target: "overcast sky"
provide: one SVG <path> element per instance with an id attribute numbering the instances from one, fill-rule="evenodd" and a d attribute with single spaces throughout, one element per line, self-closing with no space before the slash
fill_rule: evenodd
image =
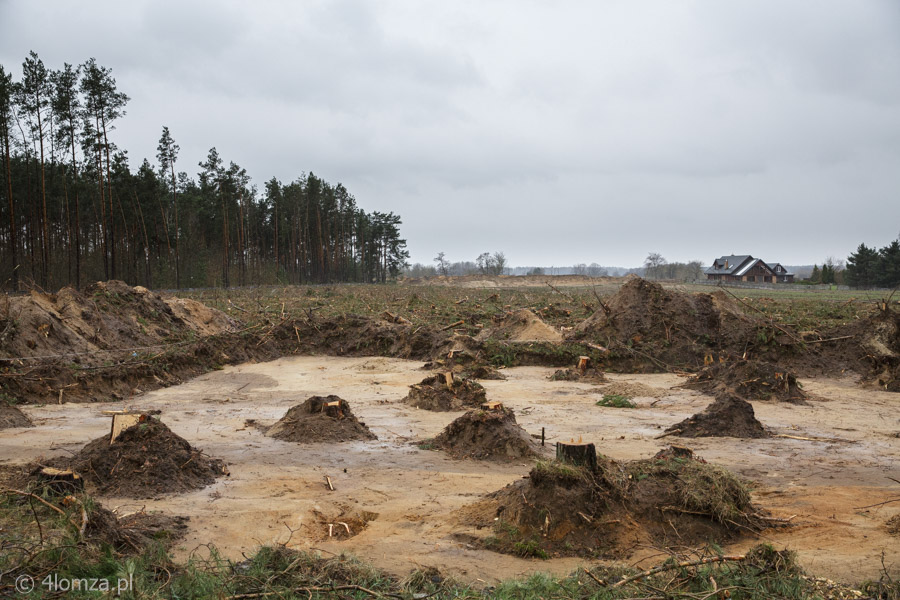
<path id="1" fill-rule="evenodd" d="M 352 0 L 207 2 L 180 0 L 77 2 L 0 0 L 0 62 L 18 77 L 27 52 L 34 49 L 50 69 L 92 58 L 112 70 L 120 89 L 132 97 L 113 139 L 130 153 L 132 168 L 154 156 L 162 125 L 167 125 L 182 150 L 177 167 L 195 176 L 210 147 L 247 169 L 260 189 L 272 175 L 287 183 L 306 170 L 347 187 L 364 209 L 399 212 L 413 261 L 428 262 L 441 250 L 452 260 L 472 260 L 483 251 L 504 251 L 512 265 L 567 265 L 580 262 L 637 267 L 652 250 L 672 261 L 698 259 L 707 264 L 721 254 L 749 254 L 785 264 L 821 263 L 829 254 L 841 260 L 861 242 L 882 247 L 900 234 L 900 3 L 893 0 L 726 1 Z"/>

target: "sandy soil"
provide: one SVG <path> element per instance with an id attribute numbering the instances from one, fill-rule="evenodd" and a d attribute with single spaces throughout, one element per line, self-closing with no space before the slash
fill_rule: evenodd
<path id="1" fill-rule="evenodd" d="M 277 542 L 336 553 L 346 550 L 395 573 L 404 574 L 417 566 L 432 566 L 466 580 L 494 581 L 537 571 L 568 572 L 584 561 L 579 559 L 529 560 L 492 553 L 466 544 L 467 535 L 486 536 L 459 524 L 453 512 L 479 497 L 527 474 L 531 465 L 452 460 L 439 451 L 421 450 L 412 442 L 434 436 L 461 413 L 439 413 L 415 409 L 400 402 L 410 385 L 423 379 L 422 363 L 382 358 L 293 357 L 260 364 L 246 364 L 203 375 L 185 384 L 127 400 L 123 406 L 161 410 L 164 422 L 176 433 L 229 465 L 231 476 L 195 493 L 143 501 L 101 497 L 103 504 L 123 514 L 144 508 L 190 516 L 188 536 L 174 552 L 181 558 L 208 542 L 235 559 L 259 544 Z M 700 456 L 731 469 L 754 482 L 754 501 L 777 517 L 793 518 L 794 528 L 766 531 L 763 540 L 799 551 L 801 563 L 812 573 L 852 584 L 879 575 L 882 551 L 892 576 L 900 576 L 900 538 L 889 536 L 883 524 L 900 511 L 900 502 L 866 509 L 858 508 L 899 496 L 900 486 L 888 477 L 900 479 L 899 395 L 859 389 L 852 380 L 803 380 L 805 388 L 813 397 L 809 406 L 754 401 L 757 417 L 776 434 L 829 440 L 707 438 L 698 440 L 654 439 L 667 427 L 704 408 L 713 398 L 688 390 L 672 388 L 683 381 L 676 375 L 609 375 L 611 381 L 641 383 L 665 391 L 661 398 L 637 398 L 638 409 L 597 408 L 598 386 L 547 380 L 553 369 L 537 367 L 506 369 L 507 381 L 483 381 L 488 397 L 514 409 L 519 423 L 532 434 L 547 429 L 549 455 L 552 441 L 582 437 L 615 459 L 645 458 L 673 440 L 691 446 Z M 0 463 L 15 464 L 77 451 L 85 443 L 109 430 L 109 420 L 100 411 L 124 407 L 119 403 L 26 406 L 23 410 L 36 422 L 34 429 L 11 429 L 0 433 Z M 265 437 L 258 428 L 244 424 L 248 418 L 270 425 L 307 396 L 339 394 L 380 439 L 331 445 L 296 444 Z M 363 511 L 378 513 L 365 530 L 344 541 L 329 540 L 327 522 L 340 520 L 337 515 Z M 643 547 L 629 562 L 659 562 L 658 550 Z M 747 539 L 728 549 L 738 551 L 757 542 Z M 323 481 L 328 474 L 337 489 L 328 492 Z"/>

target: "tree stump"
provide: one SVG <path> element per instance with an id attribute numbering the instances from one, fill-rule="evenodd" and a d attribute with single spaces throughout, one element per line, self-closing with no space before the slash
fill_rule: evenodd
<path id="1" fill-rule="evenodd" d="M 327 416 L 337 419 L 342 419 L 344 416 L 341 406 L 341 401 L 333 401 L 331 402 L 323 403 L 322 410 Z"/>
<path id="2" fill-rule="evenodd" d="M 587 356 L 580 356 L 577 364 L 577 368 L 583 376 L 590 365 L 590 358 Z"/>
<path id="3" fill-rule="evenodd" d="M 597 466 L 597 456 L 595 447 L 593 443 L 560 443 L 556 444 L 556 459 L 561 462 L 579 466 L 587 467 L 592 470 L 596 470 Z"/>
<path id="4" fill-rule="evenodd" d="M 443 378 L 446 385 L 448 389 L 452 391 L 454 382 L 454 377 L 452 371 L 447 371 L 440 374 Z"/>
<path id="5" fill-rule="evenodd" d="M 70 470 L 63 470 L 50 467 L 44 467 L 37 474 L 43 488 L 51 495 L 66 495 L 78 492 L 83 491 L 84 487 L 84 479 L 78 474 Z"/>

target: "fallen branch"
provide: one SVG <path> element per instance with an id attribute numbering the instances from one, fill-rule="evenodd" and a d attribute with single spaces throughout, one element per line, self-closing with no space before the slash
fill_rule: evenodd
<path id="1" fill-rule="evenodd" d="M 692 561 L 660 565 L 659 566 L 621 580 L 610 586 L 616 588 L 657 573 L 676 569 L 728 561 L 733 562 L 742 561 L 746 559 L 746 555 L 736 555 L 732 556 L 718 556 Z"/>
<path id="2" fill-rule="evenodd" d="M 831 342 L 847 339 L 853 338 L 853 335 L 848 335 L 846 336 L 841 336 L 832 338 L 816 340 L 807 341 L 806 344 L 811 344 Z"/>
<path id="3" fill-rule="evenodd" d="M 464 320 L 460 320 L 453 323 L 442 328 L 440 331 L 445 331 L 464 324 L 465 322 Z"/>
<path id="4" fill-rule="evenodd" d="M 340 585 L 342 586 L 320 587 L 299 587 L 288 590 L 292 593 L 297 593 L 301 592 L 310 594 L 314 592 L 355 591 L 361 592 L 373 597 L 381 597 L 402 598 L 402 596 L 394 594 L 382 593 L 357 585 Z M 276 595 L 280 596 L 286 592 L 284 590 L 278 591 L 272 591 L 249 593 L 226 596 L 227 600 L 246 600 Z"/>
<path id="5" fill-rule="evenodd" d="M 866 506 L 859 507 L 855 507 L 854 510 L 859 510 L 864 509 L 881 506 L 891 503 L 900 501 L 900 496 L 886 501 Z"/>

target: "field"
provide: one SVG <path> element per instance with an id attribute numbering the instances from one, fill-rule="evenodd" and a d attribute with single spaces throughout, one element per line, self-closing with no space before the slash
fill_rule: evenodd
<path id="1" fill-rule="evenodd" d="M 662 287 L 636 280 L 560 278 L 474 279 L 371 286 L 315 286 L 184 292 L 186 311 L 171 319 L 156 295 L 103 285 L 81 294 L 9 303 L 4 323 L 5 357 L 54 356 L 43 361 L 5 361 L 3 393 L 34 425 L 0 430 L 0 475 L 7 490 L 0 522 L 4 535 L 0 571 L 11 576 L 57 570 L 111 578 L 128 569 L 138 572 L 145 598 L 220 595 L 236 597 L 575 597 L 636 598 L 897 597 L 900 574 L 900 421 L 895 390 L 898 342 L 894 307 L 865 293 Z M 475 404 L 437 412 L 407 394 L 434 372 L 477 379 L 485 398 L 512 412 L 517 427 L 478 433 L 454 449 L 441 443 L 441 431 Z M 165 452 L 154 453 L 152 438 L 138 439 L 138 462 L 122 453 L 109 471 L 134 469 L 113 485 L 91 478 L 109 446 L 104 440 L 90 463 L 77 463 L 86 443 L 110 434 L 110 411 L 133 409 L 160 421 L 195 448 L 164 477 Z M 749 401 L 764 437 L 685 437 L 684 422 L 724 395 Z M 289 410 L 313 396 L 345 399 L 337 428 L 322 415 L 290 440 L 269 435 Z M 32 474 L 47 465 L 79 466 L 88 481 L 87 494 L 65 504 Z M 120 519 L 177 517 L 178 526 L 125 525 L 79 531 L 80 509 L 103 505 Z M 553 461 L 556 442 L 595 444 L 601 465 L 591 473 Z M 222 459 L 229 475 L 215 470 L 214 482 L 175 494 L 176 476 L 202 458 Z M 617 587 L 621 578 L 663 563 L 666 569 Z M 441 379 L 423 395 L 461 392 Z M 751 365 L 759 374 L 751 381 L 725 378 Z M 719 364 L 710 381 L 693 384 L 692 375 Z M 693 458 L 658 454 L 669 446 L 691 449 Z M 512 431 L 523 451 L 492 441 Z M 588 356 L 597 371 L 574 369 L 579 356 Z M 85 353 L 60 358 L 62 342 Z M 140 533 L 169 547 L 138 541 Z M 746 493 L 749 505 L 729 495 Z"/>

